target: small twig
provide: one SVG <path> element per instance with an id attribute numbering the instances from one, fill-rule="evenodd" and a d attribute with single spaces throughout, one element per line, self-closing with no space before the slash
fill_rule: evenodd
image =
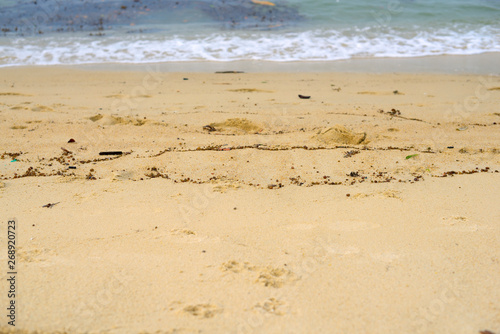
<path id="1" fill-rule="evenodd" d="M 54 203 L 49 203 L 45 205 L 41 206 L 47 208 L 51 208 L 56 205 L 60 203 L 61 202 L 58 202 Z"/>
<path id="2" fill-rule="evenodd" d="M 352 156 L 357 154 L 361 152 L 358 150 L 352 150 L 350 151 L 345 152 L 344 158 L 347 158 L 352 157 Z"/>
<path id="3" fill-rule="evenodd" d="M 121 151 L 105 151 L 103 152 L 99 152 L 99 155 L 121 155 L 125 153 Z"/>
<path id="4" fill-rule="evenodd" d="M 63 150 L 64 154 L 71 154 L 72 152 L 62 147 L 60 148 Z"/>

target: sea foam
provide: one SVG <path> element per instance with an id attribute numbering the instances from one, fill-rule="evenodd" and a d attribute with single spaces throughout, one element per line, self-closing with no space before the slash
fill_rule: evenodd
<path id="1" fill-rule="evenodd" d="M 59 35 L 23 37 L 0 37 L 0 66 L 108 63 L 145 63 L 160 62 L 261 60 L 281 62 L 292 61 L 328 61 L 357 58 L 386 57 L 414 57 L 434 55 L 467 55 L 488 52 L 500 52 L 500 29 L 495 27 L 455 27 L 452 26 L 435 30 L 407 29 L 400 31 L 389 29 L 375 32 L 369 28 L 347 28 L 343 30 L 323 29 L 295 32 L 244 32 L 224 31 L 201 34 L 112 34 L 99 37 L 79 35 Z"/>

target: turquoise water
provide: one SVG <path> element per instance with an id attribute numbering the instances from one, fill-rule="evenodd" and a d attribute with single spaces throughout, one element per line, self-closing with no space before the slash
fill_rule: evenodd
<path id="1" fill-rule="evenodd" d="M 255 0 L 209 0 L 188 1 L 150 0 L 91 0 L 38 0 L 36 5 L 31 1 L 0 0 L 0 27 L 4 35 L 0 38 L 0 66 L 123 62 L 136 63 L 182 61 L 205 61 L 259 60 L 276 61 L 325 61 L 360 58 L 393 57 L 414 57 L 445 54 L 464 55 L 488 52 L 500 52 L 500 0 L 391 0 L 387 1 L 345 0 L 279 0 L 259 3 Z"/>

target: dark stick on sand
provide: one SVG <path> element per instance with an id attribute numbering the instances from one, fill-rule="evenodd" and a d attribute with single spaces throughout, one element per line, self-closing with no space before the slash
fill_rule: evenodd
<path id="1" fill-rule="evenodd" d="M 58 202 L 54 203 L 49 203 L 45 205 L 44 205 L 41 207 L 47 208 L 51 208 L 56 205 L 60 203 L 61 202 Z"/>
<path id="2" fill-rule="evenodd" d="M 121 155 L 124 153 L 121 151 L 103 151 L 105 152 L 100 152 L 99 155 Z"/>

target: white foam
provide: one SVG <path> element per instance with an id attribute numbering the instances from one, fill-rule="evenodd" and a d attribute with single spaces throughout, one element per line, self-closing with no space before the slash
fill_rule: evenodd
<path id="1" fill-rule="evenodd" d="M 402 32 L 388 30 L 382 33 L 375 33 L 367 28 L 362 29 L 352 28 L 341 30 L 319 30 L 283 33 L 259 32 L 248 33 L 240 32 L 220 32 L 204 35 L 181 36 L 183 35 L 163 36 L 158 34 L 106 36 L 98 39 L 86 36 L 60 35 L 54 37 L 0 38 L 0 66 L 106 63 L 140 63 L 182 61 L 215 61 L 260 60 L 281 62 L 288 61 L 327 61 L 356 58 L 379 57 L 413 57 L 448 54 L 455 55 L 465 55 L 489 52 L 500 52 L 500 28 L 484 27 L 475 29 L 464 27 L 459 29 L 452 27 L 431 31 L 412 32 L 410 29 Z"/>

